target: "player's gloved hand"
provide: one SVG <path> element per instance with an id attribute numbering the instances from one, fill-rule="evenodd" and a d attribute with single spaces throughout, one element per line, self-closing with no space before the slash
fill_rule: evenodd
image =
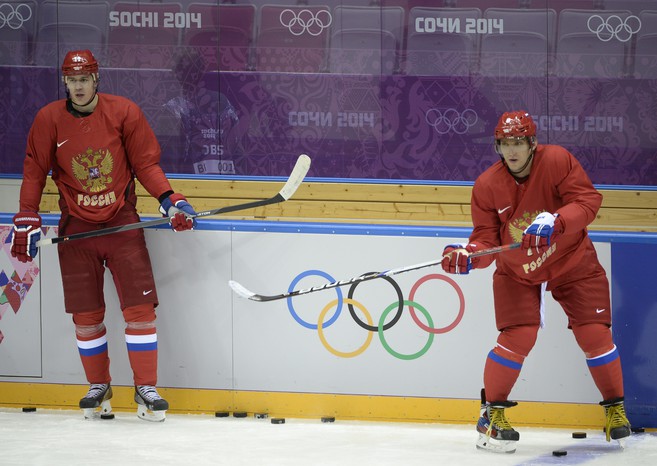
<path id="1" fill-rule="evenodd" d="M 551 238 L 555 232 L 555 224 L 558 214 L 554 215 L 548 212 L 541 212 L 535 219 L 524 231 L 522 238 L 521 250 L 531 250 L 541 255 L 551 244 Z"/>
<path id="2" fill-rule="evenodd" d="M 183 195 L 174 193 L 169 196 L 162 201 L 160 207 L 160 211 L 163 215 L 169 217 L 171 228 L 177 232 L 188 230 L 193 230 L 197 224 L 196 220 L 192 216 L 196 215 L 195 211 Z"/>
<path id="3" fill-rule="evenodd" d="M 476 265 L 478 258 L 471 259 L 470 255 L 478 249 L 475 244 L 456 243 L 448 245 L 444 248 L 443 254 L 443 258 L 441 265 L 445 272 L 453 274 L 468 274 L 471 269 Z"/>
<path id="4" fill-rule="evenodd" d="M 41 237 L 41 230 L 42 220 L 39 213 L 22 211 L 16 214 L 13 218 L 13 231 L 11 247 L 11 252 L 12 256 L 17 258 L 21 262 L 31 262 L 33 258 L 37 256 L 38 250 L 37 243 Z"/>

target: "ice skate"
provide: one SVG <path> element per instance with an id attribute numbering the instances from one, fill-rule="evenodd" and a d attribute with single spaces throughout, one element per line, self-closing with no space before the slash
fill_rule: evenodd
<path id="1" fill-rule="evenodd" d="M 166 416 L 166 411 L 169 407 L 168 402 L 160 396 L 154 386 L 147 385 L 135 386 L 135 394 L 134 399 L 138 406 L 138 417 L 145 420 L 156 422 L 161 422 L 165 420 Z"/>
<path id="2" fill-rule="evenodd" d="M 606 420 L 605 431 L 607 441 L 616 440 L 621 448 L 625 449 L 625 442 L 631 433 L 631 427 L 626 415 L 624 408 L 624 397 L 617 398 L 603 401 L 599 404 L 604 407 Z"/>
<path id="3" fill-rule="evenodd" d="M 502 401 L 504 402 L 493 402 L 482 405 L 481 414 L 477 426 L 479 437 L 476 444 L 477 448 L 498 453 L 514 453 L 516 450 L 516 444 L 519 439 L 519 433 L 515 431 L 506 418 L 504 410 L 508 407 L 516 406 L 517 402 Z"/>
<path id="4" fill-rule="evenodd" d="M 113 419 L 114 415 L 110 412 L 112 411 L 110 400 L 112 397 L 112 390 L 110 384 L 91 384 L 87 394 L 79 401 L 79 406 L 83 411 L 85 419 L 95 419 L 100 417 L 102 419 Z"/>

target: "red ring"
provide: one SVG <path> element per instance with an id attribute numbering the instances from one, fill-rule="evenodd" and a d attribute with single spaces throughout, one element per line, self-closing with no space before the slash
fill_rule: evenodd
<path id="1" fill-rule="evenodd" d="M 436 274 L 429 274 L 418 280 L 413 286 L 409 295 L 409 301 L 414 301 L 415 294 L 420 285 L 429 280 L 434 279 L 444 280 L 451 285 L 457 292 L 460 302 L 460 306 L 458 314 L 455 320 L 448 326 L 440 328 L 435 328 L 425 325 L 417 316 L 413 307 L 409 305 L 409 310 L 412 318 L 419 327 L 428 332 L 436 334 L 447 333 L 456 327 L 461 321 L 465 311 L 465 300 L 464 295 L 458 284 L 452 279 L 444 275 Z"/>

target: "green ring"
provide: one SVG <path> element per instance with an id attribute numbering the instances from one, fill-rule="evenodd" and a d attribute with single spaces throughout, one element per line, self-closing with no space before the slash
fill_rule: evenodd
<path id="1" fill-rule="evenodd" d="M 385 339 L 383 329 L 386 317 L 391 311 L 399 306 L 399 302 L 395 301 L 385 309 L 381 315 L 378 326 L 378 333 L 381 343 L 388 353 L 399 359 L 406 360 L 411 360 L 419 358 L 427 352 L 431 346 L 435 335 L 433 333 L 429 333 L 429 337 L 427 342 L 423 348 L 416 353 L 407 355 L 396 352 L 389 346 Z M 416 308 L 426 317 L 430 327 L 433 327 L 433 322 L 429 313 L 424 307 L 413 301 L 409 300 L 404 300 L 404 305 Z"/>

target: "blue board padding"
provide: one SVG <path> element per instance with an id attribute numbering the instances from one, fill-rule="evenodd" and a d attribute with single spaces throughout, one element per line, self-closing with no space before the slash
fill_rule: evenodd
<path id="1" fill-rule="evenodd" d="M 648 244 L 612 243 L 611 255 L 612 263 L 612 289 L 613 331 L 615 342 L 619 350 L 624 369 L 624 376 L 626 411 L 633 427 L 657 427 L 657 280 L 655 276 L 655 265 L 657 261 L 657 244 Z"/>

